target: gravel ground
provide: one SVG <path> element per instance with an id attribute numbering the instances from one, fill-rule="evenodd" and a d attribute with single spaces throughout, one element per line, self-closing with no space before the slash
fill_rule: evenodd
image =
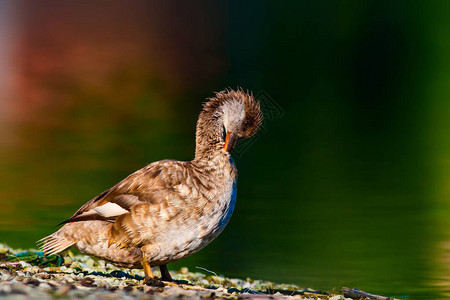
<path id="1" fill-rule="evenodd" d="M 145 285 L 142 281 L 144 274 L 142 270 L 121 269 L 105 262 L 83 255 L 74 255 L 70 251 L 63 256 L 57 256 L 43 257 L 41 252 L 34 250 L 25 251 L 12 249 L 0 243 L 0 298 L 17 299 L 51 299 L 55 298 L 76 299 L 82 298 L 89 299 L 173 299 L 265 299 L 323 299 L 336 300 L 351 299 L 337 294 L 332 295 L 288 284 L 276 284 L 272 282 L 248 279 L 232 279 L 219 276 L 205 269 L 206 274 L 198 272 L 191 272 L 186 268 L 176 271 L 170 271 L 175 282 L 161 282 L 158 287 Z M 156 267 L 154 271 L 155 276 L 160 275 Z"/>

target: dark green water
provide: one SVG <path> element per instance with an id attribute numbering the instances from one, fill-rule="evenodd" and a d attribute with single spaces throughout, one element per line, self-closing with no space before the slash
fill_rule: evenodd
<path id="1" fill-rule="evenodd" d="M 250 144 L 240 146 L 235 156 L 239 174 L 237 207 L 229 225 L 219 238 L 198 254 L 173 264 L 169 268 L 200 266 L 226 276 L 252 277 L 326 290 L 353 287 L 388 296 L 431 299 L 450 297 L 450 84 L 449 4 L 445 1 L 401 1 L 297 2 L 274 4 L 266 2 L 243 3 L 231 2 L 183 4 L 130 1 L 127 6 L 116 0 L 105 10 L 86 1 L 73 4 L 45 1 L 45 5 L 3 0 L 0 4 L 0 76 L 2 80 L 0 126 L 0 241 L 15 247 L 34 247 L 35 241 L 55 230 L 55 225 L 68 217 L 85 202 L 144 165 L 165 158 L 188 160 L 193 157 L 195 124 L 202 102 L 215 90 L 239 85 L 254 91 L 266 107 L 264 129 Z"/>

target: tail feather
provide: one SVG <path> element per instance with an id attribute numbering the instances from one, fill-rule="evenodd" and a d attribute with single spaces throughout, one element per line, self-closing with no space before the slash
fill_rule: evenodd
<path id="1" fill-rule="evenodd" d="M 47 255 L 52 255 L 60 253 L 74 245 L 77 242 L 75 241 L 68 240 L 56 234 L 59 232 L 57 232 L 41 239 L 37 243 L 41 250 Z"/>
<path id="2" fill-rule="evenodd" d="M 41 250 L 47 255 L 57 254 L 71 247 L 78 249 L 82 253 L 95 256 L 122 267 L 132 268 L 141 266 L 141 257 L 142 253 L 139 247 L 123 247 L 119 247 L 112 245 L 109 247 L 108 242 L 111 241 L 110 234 L 112 223 L 98 220 L 90 220 L 92 221 L 73 222 L 67 223 L 54 233 L 39 240 L 38 244 Z M 123 237 L 121 234 L 119 238 Z"/>

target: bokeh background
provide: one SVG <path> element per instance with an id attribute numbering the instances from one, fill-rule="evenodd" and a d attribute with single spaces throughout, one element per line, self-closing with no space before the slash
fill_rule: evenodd
<path id="1" fill-rule="evenodd" d="M 450 1 L 185 1 L 40 1 L 0 0 L 0 241 L 15 247 L 35 247 L 35 241 L 55 230 L 55 226 L 85 202 L 144 165 L 165 158 L 188 160 L 193 159 L 195 123 L 203 100 L 222 88 L 241 86 L 263 95 L 276 104 L 277 113 L 266 119 L 263 132 L 236 159 L 239 170 L 238 200 L 233 219 L 220 237 L 198 254 L 168 267 L 174 269 L 187 265 L 192 270 L 199 266 L 227 276 L 249 277 L 297 284 L 303 287 L 330 290 L 348 286 L 390 296 L 431 299 L 450 296 Z"/>

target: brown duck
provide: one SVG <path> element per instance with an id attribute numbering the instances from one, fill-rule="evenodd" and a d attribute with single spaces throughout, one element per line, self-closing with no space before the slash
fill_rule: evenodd
<path id="1" fill-rule="evenodd" d="M 155 162 L 133 173 L 117 184 L 86 203 L 71 217 L 61 224 L 65 224 L 56 232 L 40 240 L 42 250 L 47 254 L 57 254 L 71 247 L 77 248 L 80 252 L 100 258 L 122 267 L 144 269 L 146 281 L 154 280 L 151 267 L 159 266 L 161 270 L 162 280 L 171 281 L 166 265 L 199 251 L 220 234 L 229 221 L 234 209 L 236 198 L 237 170 L 230 153 L 240 138 L 249 138 L 256 133 L 262 121 L 262 116 L 259 103 L 255 101 L 252 94 L 239 89 L 218 92 L 204 104 L 197 123 L 195 158 L 191 161 L 164 160 Z"/>

